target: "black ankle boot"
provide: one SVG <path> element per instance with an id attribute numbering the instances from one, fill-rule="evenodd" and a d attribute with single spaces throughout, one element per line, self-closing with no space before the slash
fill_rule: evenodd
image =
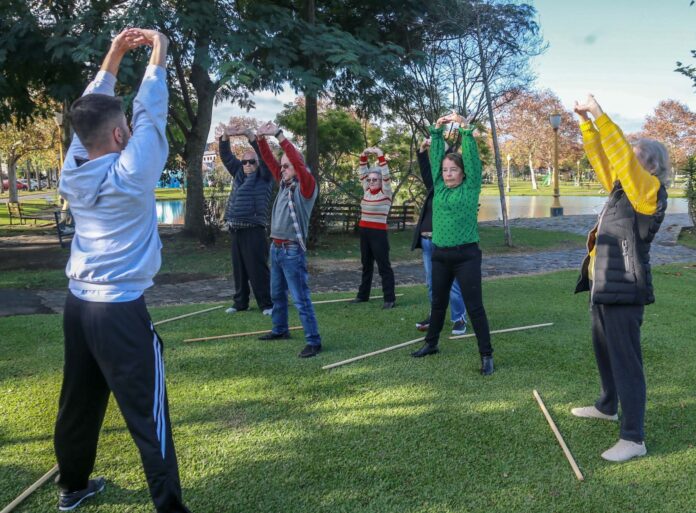
<path id="1" fill-rule="evenodd" d="M 494 371 L 494 364 L 492 356 L 481 356 L 481 367 L 480 371 L 482 375 L 486 376 L 491 375 Z"/>
<path id="2" fill-rule="evenodd" d="M 411 356 L 417 358 L 426 356 L 438 353 L 439 349 L 437 345 L 431 345 L 427 343 L 423 345 L 423 347 L 418 350 L 411 353 Z"/>

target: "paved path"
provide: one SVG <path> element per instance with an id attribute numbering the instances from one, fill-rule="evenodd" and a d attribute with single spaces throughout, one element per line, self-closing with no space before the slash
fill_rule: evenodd
<path id="1" fill-rule="evenodd" d="M 484 277 L 523 275 L 578 268 L 586 252 L 583 248 L 564 249 L 523 254 L 484 256 L 482 270 Z M 233 294 L 233 282 L 227 278 L 216 278 L 169 284 L 157 284 L 146 292 L 146 298 L 149 305 L 166 305 L 229 301 Z M 676 244 L 677 238 L 682 226 L 691 226 L 688 214 L 674 214 L 667 217 L 652 247 L 651 260 L 654 265 L 681 262 L 696 262 L 696 251 Z M 310 284 L 313 291 L 318 292 L 340 291 L 351 292 L 355 291 L 360 281 L 361 270 L 359 261 L 334 261 L 327 265 L 310 264 Z M 566 216 L 558 218 L 518 219 L 512 220 L 512 226 L 584 234 L 592 227 L 596 219 L 594 215 Z M 66 295 L 64 290 L 23 291 L 22 310 L 10 313 L 7 294 L 0 296 L 0 316 L 26 312 L 26 305 L 30 303 L 30 296 L 38 300 L 36 313 L 50 311 L 60 312 Z M 395 276 L 397 285 L 419 284 L 424 283 L 424 274 L 421 262 L 415 260 L 394 265 Z M 378 275 L 375 280 L 374 289 L 378 295 L 380 287 Z M 483 224 L 496 226 L 502 222 L 487 222 Z"/>

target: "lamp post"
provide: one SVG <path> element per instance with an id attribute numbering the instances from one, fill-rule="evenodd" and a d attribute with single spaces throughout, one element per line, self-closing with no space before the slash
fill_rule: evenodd
<path id="1" fill-rule="evenodd" d="M 550 211 L 550 217 L 563 216 L 563 208 L 560 203 L 559 179 L 558 160 L 558 132 L 561 122 L 561 114 L 555 113 L 549 116 L 549 120 L 554 132 L 554 161 L 553 180 L 554 184 L 553 201 Z"/>

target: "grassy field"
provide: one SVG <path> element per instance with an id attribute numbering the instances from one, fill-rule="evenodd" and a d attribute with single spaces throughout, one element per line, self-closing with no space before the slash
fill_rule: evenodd
<path id="1" fill-rule="evenodd" d="M 414 324 L 427 310 L 424 287 L 400 288 L 404 294 L 395 310 L 381 311 L 378 303 L 316 305 L 325 352 L 310 361 L 295 357 L 304 342 L 298 333 L 291 341 L 261 342 L 251 338 L 187 344 L 183 338 L 268 328 L 270 323 L 255 310 L 229 317 L 220 311 L 162 326 L 171 411 L 185 500 L 193 512 L 337 513 L 342 512 L 501 512 L 684 512 L 693 510 L 696 413 L 693 378 L 696 373 L 695 317 L 689 309 L 696 286 L 696 266 L 680 265 L 654 268 L 657 303 L 646 310 L 643 332 L 643 350 L 649 387 L 646 423 L 648 457 L 626 464 L 609 464 L 598 456 L 619 437 L 616 423 L 576 419 L 569 414 L 571 406 L 590 404 L 599 388 L 591 347 L 586 295 L 572 295 L 576 272 L 486 281 L 483 290 L 492 329 L 554 321 L 552 328 L 493 336 L 497 372 L 488 379 L 477 375 L 478 357 L 473 340 L 442 341 L 441 354 L 415 361 L 405 348 L 326 373 L 320 366 L 417 337 Z M 62 360 L 61 319 L 58 315 L 0 318 L 0 506 L 6 504 L 55 463 L 51 441 L 60 385 Z M 107 491 L 79 510 L 88 513 L 143 513 L 152 511 L 138 455 L 114 402 L 110 404 L 103 430 L 94 474 L 107 476 Z M 538 388 L 587 479 L 577 482 L 530 392 Z M 16 510 L 17 513 L 55 512 L 56 490 L 47 484 Z M 205 306 L 151 309 L 155 321 Z"/>
<path id="2" fill-rule="evenodd" d="M 229 236 L 223 233 L 215 245 L 208 247 L 201 246 L 197 240 L 178 234 L 163 236 L 162 266 L 156 281 L 177 279 L 186 274 L 200 277 L 231 276 Z M 61 250 L 57 246 L 43 249 L 47 261 L 51 263 L 51 267 L 37 265 L 36 261 L 18 262 L 14 267 L 0 261 L 0 288 L 64 288 L 68 282 L 63 271 L 69 255 L 68 250 Z M 526 229 L 513 229 L 513 236 L 516 246 L 512 248 L 504 247 L 502 228 L 481 227 L 482 250 L 487 254 L 493 254 L 528 251 L 532 252 L 563 246 L 581 246 L 584 241 L 583 237 L 563 232 L 554 232 Z M 309 261 L 328 259 L 360 260 L 359 239 L 357 235 L 338 233 L 325 236 L 317 249 L 309 251 Z M 411 251 L 412 230 L 390 233 L 391 257 L 393 262 L 422 259 L 420 250 Z"/>

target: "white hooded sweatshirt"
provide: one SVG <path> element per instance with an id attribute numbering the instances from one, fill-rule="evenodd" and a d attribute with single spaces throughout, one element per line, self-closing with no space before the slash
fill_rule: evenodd
<path id="1" fill-rule="evenodd" d="M 89 156 L 76 134 L 66 156 L 60 180 L 59 194 L 68 200 L 75 223 L 75 233 L 71 247 L 71 255 L 66 268 L 70 291 L 80 299 L 97 302 L 118 302 L 134 300 L 141 296 L 144 290 L 153 285 L 152 279 L 159 269 L 161 262 L 161 244 L 158 233 L 154 189 L 166 163 L 168 148 L 165 130 L 167 121 L 168 95 L 165 69 L 149 64 L 133 105 L 132 136 L 123 152 L 104 155 L 91 161 L 84 162 Z M 101 70 L 83 94 L 105 94 L 113 96 L 116 76 Z"/>

